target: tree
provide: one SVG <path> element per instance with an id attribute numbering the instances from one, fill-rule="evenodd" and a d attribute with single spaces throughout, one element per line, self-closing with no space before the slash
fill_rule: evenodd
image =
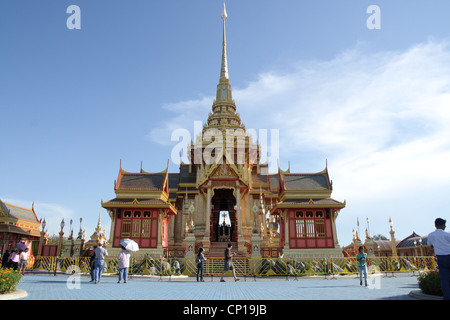
<path id="1" fill-rule="evenodd" d="M 376 234 L 378 235 L 375 235 L 371 238 L 374 240 L 389 240 L 389 239 L 385 237 L 385 236 L 381 234 Z"/>

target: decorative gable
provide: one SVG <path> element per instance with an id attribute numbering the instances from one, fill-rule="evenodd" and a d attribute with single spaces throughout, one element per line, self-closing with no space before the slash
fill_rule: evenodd
<path id="1" fill-rule="evenodd" d="M 223 177 L 227 178 L 234 177 L 239 177 L 239 175 L 235 170 L 235 169 L 230 167 L 228 164 L 224 163 L 220 164 L 219 164 L 214 168 L 213 168 L 212 172 L 209 176 L 210 178 L 217 177 Z"/>

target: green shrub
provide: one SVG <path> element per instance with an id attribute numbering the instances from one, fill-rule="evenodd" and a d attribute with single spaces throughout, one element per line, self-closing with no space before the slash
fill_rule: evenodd
<path id="1" fill-rule="evenodd" d="M 20 281 L 22 277 L 18 272 L 13 270 L 14 269 L 4 269 L 0 268 L 0 294 L 10 293 L 13 292 Z"/>
<path id="2" fill-rule="evenodd" d="M 436 295 L 437 296 L 443 296 L 443 293 L 441 288 L 440 277 L 439 272 L 435 271 L 430 271 L 432 272 L 425 273 L 419 276 L 418 278 L 419 284 L 419 288 L 421 289 L 424 294 Z"/>

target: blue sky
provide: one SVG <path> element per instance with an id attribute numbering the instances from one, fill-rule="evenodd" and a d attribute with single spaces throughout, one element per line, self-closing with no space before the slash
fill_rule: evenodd
<path id="1" fill-rule="evenodd" d="M 326 159 L 334 188 L 333 197 L 348 204 L 336 220 L 340 245 L 349 244 L 358 217 L 360 222 L 360 233 L 364 233 L 366 216 L 370 218 L 370 232 L 388 235 L 388 219 L 392 217 L 397 238 L 404 238 L 414 231 L 423 235 L 431 231 L 435 217 L 449 218 L 450 156 L 450 38 L 450 1 L 392 1 L 328 0 L 308 1 L 227 0 L 227 39 L 230 80 L 238 110 L 247 128 L 280 130 L 280 167 L 287 170 L 289 160 L 292 172 L 316 172 L 324 169 Z M 3 0 L 0 4 L 0 147 L 0 199 L 29 208 L 34 200 L 38 217 L 46 217 L 51 233 L 57 233 L 60 219 L 73 220 L 76 231 L 81 217 L 88 236 L 93 232 L 101 209 L 100 201 L 114 198 L 113 183 L 118 174 L 120 158 L 125 171 L 139 171 L 142 160 L 144 171 L 163 171 L 175 144 L 169 137 L 174 128 L 185 128 L 193 133 L 193 121 L 206 121 L 219 79 L 222 39 L 221 0 L 60 1 L 23 1 Z M 81 30 L 68 30 L 66 8 L 74 3 L 81 8 Z M 381 30 L 369 30 L 366 25 L 368 7 L 375 4 L 381 8 Z M 102 223 L 109 235 L 109 219 L 104 209 Z M 177 172 L 177 165 L 170 163 L 171 172 Z"/>

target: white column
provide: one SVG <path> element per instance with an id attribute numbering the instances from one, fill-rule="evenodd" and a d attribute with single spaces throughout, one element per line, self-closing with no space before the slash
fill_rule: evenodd
<path id="1" fill-rule="evenodd" d="M 290 223 L 290 210 L 285 208 L 283 218 L 284 216 L 285 231 L 284 229 L 285 237 L 285 243 L 284 248 L 288 249 L 290 248 L 289 237 L 290 239 L 289 235 L 290 229 L 289 231 Z"/>
<path id="2" fill-rule="evenodd" d="M 205 230 L 205 236 L 210 234 L 210 224 L 211 206 L 211 188 L 210 183 L 209 183 L 207 191 L 207 197 L 206 214 L 206 218 L 205 225 L 206 223 Z"/>
<path id="3" fill-rule="evenodd" d="M 163 231 L 162 222 L 163 217 L 162 216 L 162 209 L 159 209 L 158 222 L 158 230 L 159 230 L 158 234 L 157 249 L 162 248 L 162 235 Z"/>
<path id="4" fill-rule="evenodd" d="M 337 236 L 336 225 L 336 215 L 337 213 L 332 209 L 330 209 L 331 214 L 330 216 L 330 220 L 332 224 L 332 228 L 333 236 L 334 246 L 335 248 L 339 248 L 339 244 Z"/>
<path id="5" fill-rule="evenodd" d="M 117 213 L 116 209 L 113 210 L 108 210 L 108 213 L 111 219 L 111 224 L 110 228 L 109 241 L 110 244 L 114 244 L 113 243 L 115 237 L 116 221 Z"/>
<path id="6" fill-rule="evenodd" d="M 240 189 L 238 185 L 237 188 L 236 192 L 237 196 L 237 208 L 238 226 L 238 233 L 239 237 L 240 237 L 242 233 L 241 230 L 241 204 Z"/>

